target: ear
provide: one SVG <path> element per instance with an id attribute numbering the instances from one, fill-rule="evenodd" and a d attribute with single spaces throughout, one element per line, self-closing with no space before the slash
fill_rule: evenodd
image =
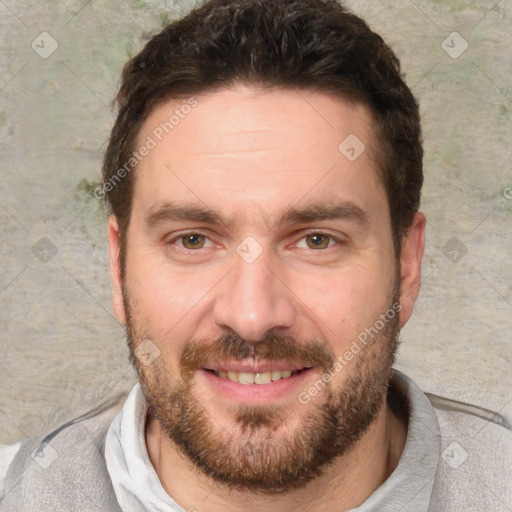
<path id="1" fill-rule="evenodd" d="M 400 302 L 402 306 L 400 313 L 400 328 L 402 328 L 410 318 L 412 314 L 415 301 L 419 293 L 421 278 L 421 263 L 424 251 L 426 219 L 425 215 L 421 212 L 417 212 L 414 217 L 412 224 L 402 241 L 400 256 L 400 271 L 401 275 L 400 298 Z"/>
<path id="2" fill-rule="evenodd" d="M 109 255 L 111 279 L 113 291 L 112 299 L 114 312 L 119 322 L 124 325 L 126 324 L 125 308 L 122 291 L 122 284 L 120 260 L 120 237 L 119 224 L 117 218 L 112 214 L 109 219 L 108 226 Z"/>

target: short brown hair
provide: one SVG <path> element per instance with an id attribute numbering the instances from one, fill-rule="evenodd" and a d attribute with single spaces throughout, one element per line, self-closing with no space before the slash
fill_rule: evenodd
<path id="1" fill-rule="evenodd" d="M 172 22 L 146 44 L 142 51 L 126 63 L 122 73 L 122 82 L 116 98 L 118 114 L 103 162 L 103 184 L 107 202 L 119 222 L 121 234 L 121 268 L 124 262 L 123 251 L 130 218 L 134 178 L 133 172 L 123 172 L 123 179 L 113 180 L 132 155 L 137 136 L 144 121 L 157 104 L 170 99 L 181 99 L 241 82 L 266 87 L 306 88 L 323 91 L 360 101 L 369 107 L 376 122 L 373 135 L 378 144 L 379 173 L 386 190 L 389 204 L 394 246 L 397 252 L 419 206 L 423 180 L 421 131 L 418 105 L 401 75 L 399 61 L 380 36 L 372 31 L 365 22 L 334 0 L 211 0 L 182 19 Z"/>

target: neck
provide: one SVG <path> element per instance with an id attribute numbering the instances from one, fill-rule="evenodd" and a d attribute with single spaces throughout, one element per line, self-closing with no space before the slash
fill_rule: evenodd
<path id="1" fill-rule="evenodd" d="M 349 510 L 361 504 L 386 480 L 396 467 L 405 444 L 407 429 L 405 422 L 396 416 L 385 402 L 373 423 L 350 452 L 336 460 L 320 475 L 301 489 L 275 495 L 271 495 L 234 491 L 214 481 L 202 473 L 186 459 L 161 429 L 159 424 L 149 413 L 146 428 L 146 442 L 150 459 L 166 492 L 185 510 L 201 510 L 206 508 L 211 512 L 229 512 L 243 509 L 252 512 L 281 512 L 296 511 L 298 502 L 311 512 L 321 511 L 325 512 Z"/>

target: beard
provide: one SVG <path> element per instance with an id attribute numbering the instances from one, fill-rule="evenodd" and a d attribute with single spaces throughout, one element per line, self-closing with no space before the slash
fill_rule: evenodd
<path id="1" fill-rule="evenodd" d="M 383 326 L 340 373 L 346 377 L 336 386 L 339 376 L 327 383 L 307 405 L 300 402 L 276 403 L 269 405 L 233 405 L 222 410 L 224 421 L 211 413 L 206 400 L 194 385 L 194 373 L 212 361 L 252 359 L 297 364 L 317 372 L 318 380 L 327 371 L 333 371 L 336 356 L 329 347 L 317 340 L 299 340 L 292 336 L 281 336 L 268 332 L 260 341 L 248 342 L 232 331 L 214 340 L 191 340 L 185 344 L 179 359 L 179 373 L 170 369 L 163 357 L 157 357 L 149 367 L 142 364 L 133 352 L 144 339 L 150 339 L 160 347 L 172 342 L 168 339 L 155 339 L 141 327 L 142 323 L 135 318 L 128 292 L 124 290 L 124 298 L 127 315 L 127 334 L 131 363 L 136 369 L 149 412 L 158 420 L 161 429 L 185 458 L 204 474 L 228 489 L 270 495 L 301 488 L 308 482 L 322 475 L 328 467 L 352 449 L 372 424 L 385 402 L 398 342 L 399 324 L 398 313 Z M 399 287 L 396 282 L 389 309 L 398 302 Z"/>

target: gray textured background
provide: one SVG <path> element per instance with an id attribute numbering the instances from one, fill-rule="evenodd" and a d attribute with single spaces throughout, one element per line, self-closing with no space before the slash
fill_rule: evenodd
<path id="1" fill-rule="evenodd" d="M 70 1 L 0 0 L 0 232 L 3 238 L 0 247 L 0 443 L 13 442 L 42 428 L 43 423 L 56 423 L 74 411 L 82 411 L 134 380 L 127 361 L 123 330 L 115 321 L 111 308 L 104 211 L 90 192 L 99 178 L 100 161 L 113 119 L 110 107 L 122 65 L 166 19 L 186 12 L 195 2 L 115 0 Z M 403 332 L 398 367 L 414 378 L 425 390 L 484 406 L 512 417 L 511 361 L 512 357 L 512 201 L 503 194 L 512 184 L 511 145 L 512 89 L 512 2 L 450 0 L 446 1 L 388 0 L 377 2 L 355 0 L 346 2 L 391 43 L 401 60 L 409 84 L 421 104 L 426 150 L 423 208 L 428 218 L 427 247 L 423 270 L 424 283 L 414 316 Z M 51 41 L 41 32 L 48 32 L 59 46 L 46 60 L 38 54 L 51 50 Z M 466 40 L 468 48 L 458 57 Z"/>

